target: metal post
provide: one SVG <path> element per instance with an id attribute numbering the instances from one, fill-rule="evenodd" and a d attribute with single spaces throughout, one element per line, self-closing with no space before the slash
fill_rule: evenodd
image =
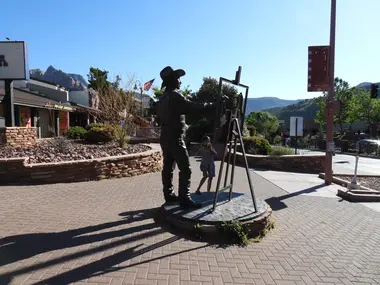
<path id="1" fill-rule="evenodd" d="M 236 125 L 239 136 L 239 140 L 242 147 L 242 151 L 244 159 L 245 164 L 245 168 L 248 179 L 249 185 L 250 190 L 254 208 L 256 213 L 258 209 L 257 210 L 257 205 L 255 196 L 251 179 L 251 176 L 249 171 L 249 167 L 246 155 L 242 137 L 241 138 L 241 133 L 238 120 L 237 122 L 236 120 Z"/>
<path id="2" fill-rule="evenodd" d="M 233 161 L 230 180 L 231 189 L 230 187 L 229 198 L 229 202 L 232 198 L 232 195 L 234 179 L 234 174 L 236 162 L 237 146 L 237 136 L 234 136 L 234 148 Z"/>
<path id="3" fill-rule="evenodd" d="M 357 184 L 357 173 L 358 163 L 359 157 L 358 155 L 356 156 L 355 167 L 354 176 L 352 180 L 352 184 L 353 183 Z"/>
<path id="4" fill-rule="evenodd" d="M 335 37 L 336 15 L 336 0 L 331 0 L 331 11 L 330 34 L 330 41 L 329 64 L 329 82 L 327 104 L 325 105 L 329 106 L 329 103 L 333 101 L 334 97 L 334 73 L 335 51 Z M 333 112 L 327 107 L 326 122 L 326 144 L 325 167 L 325 184 L 329 186 L 332 182 L 332 152 L 328 150 L 329 145 L 333 143 Z"/>
<path id="5" fill-rule="evenodd" d="M 220 115 L 221 101 L 223 82 L 222 78 L 219 79 L 218 95 L 216 99 L 216 106 L 217 106 L 216 110 L 216 114 L 214 124 L 214 128 L 212 136 L 212 144 L 214 145 L 217 143 L 216 138 L 216 136 L 218 132 L 215 130 L 219 130 L 220 126 Z"/>
<path id="6" fill-rule="evenodd" d="M 298 118 L 296 118 L 295 125 L 295 155 L 297 155 L 297 144 L 298 128 Z"/>
<path id="7" fill-rule="evenodd" d="M 142 86 L 140 86 L 141 98 L 141 117 L 144 118 L 144 114 L 143 101 L 143 90 Z"/>
<path id="8" fill-rule="evenodd" d="M 59 137 L 60 135 L 60 112 L 58 111 L 53 112 L 55 113 L 56 121 L 56 136 Z"/>
<path id="9" fill-rule="evenodd" d="M 15 125 L 14 103 L 14 101 L 13 80 L 5 80 L 5 95 L 3 100 L 5 120 L 5 126 L 8 127 L 14 127 Z"/>
<path id="10" fill-rule="evenodd" d="M 227 153 L 227 144 L 231 137 L 231 131 L 230 133 L 231 127 L 231 119 L 229 120 L 228 133 L 227 142 L 223 144 L 224 148 L 222 159 L 220 165 L 219 171 L 216 188 L 215 194 L 214 198 L 213 211 L 215 211 L 218 197 L 218 192 L 220 188 L 221 180 L 225 162 Z"/>

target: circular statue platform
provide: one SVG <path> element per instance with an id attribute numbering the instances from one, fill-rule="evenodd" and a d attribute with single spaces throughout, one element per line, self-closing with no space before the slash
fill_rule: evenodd
<path id="1" fill-rule="evenodd" d="M 209 231 L 213 232 L 222 224 L 228 222 L 237 221 L 241 223 L 248 224 L 255 232 L 259 233 L 267 227 L 272 210 L 266 202 L 256 197 L 257 211 L 254 210 L 251 194 L 233 193 L 231 201 L 228 200 L 229 193 L 225 192 L 219 193 L 217 206 L 214 212 L 212 211 L 215 192 L 204 192 L 200 195 L 194 194 L 190 195 L 194 201 L 202 203 L 202 207 L 199 209 L 185 209 L 180 207 L 179 203 L 166 203 L 161 206 L 161 213 L 166 223 L 173 227 L 179 229 L 190 230 L 194 228 L 194 226 L 201 226 Z"/>

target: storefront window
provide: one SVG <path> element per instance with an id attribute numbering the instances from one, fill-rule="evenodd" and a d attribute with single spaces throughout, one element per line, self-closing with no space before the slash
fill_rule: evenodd
<path id="1" fill-rule="evenodd" d="M 19 119 L 18 119 L 20 128 L 21 127 L 31 127 L 31 108 L 27 107 L 20 107 L 22 106 L 18 107 L 18 113 Z"/>
<path id="2" fill-rule="evenodd" d="M 59 125 L 60 135 L 62 135 L 66 133 L 68 129 L 69 125 L 68 126 L 69 118 L 69 113 L 67 112 L 60 111 L 59 114 Z"/>
<path id="3" fill-rule="evenodd" d="M 49 136 L 55 136 L 56 130 L 55 124 L 56 126 L 55 117 L 55 111 L 51 110 L 49 110 L 49 119 L 48 128 Z"/>

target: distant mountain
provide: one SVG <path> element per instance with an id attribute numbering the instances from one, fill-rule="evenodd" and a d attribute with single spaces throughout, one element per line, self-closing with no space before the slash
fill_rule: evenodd
<path id="1" fill-rule="evenodd" d="M 275 116 L 280 120 L 285 120 L 285 121 L 289 120 L 291 116 L 299 116 L 304 118 L 304 120 L 313 120 L 317 111 L 319 107 L 315 104 L 315 100 L 313 99 L 305 99 L 307 100 L 302 100 L 294 104 L 283 107 L 279 107 L 267 109 L 265 110 Z"/>
<path id="2" fill-rule="evenodd" d="M 380 86 L 380 82 L 374 83 L 368 82 L 364 82 L 359 84 L 355 87 L 360 88 L 362 88 L 366 90 L 366 91 L 370 91 L 371 85 L 374 84 L 378 84 L 376 85 Z"/>
<path id="3" fill-rule="evenodd" d="M 282 107 L 283 107 L 297 103 L 303 100 L 290 100 L 280 99 L 276 97 L 261 97 L 259 98 L 248 98 L 247 102 L 247 106 L 246 113 L 247 115 L 252 112 L 260 111 L 266 109 Z"/>
<path id="4" fill-rule="evenodd" d="M 88 83 L 84 78 L 83 76 L 78 74 L 68 73 L 68 75 L 72 77 L 75 81 L 82 83 L 86 88 L 87 90 Z"/>
<path id="5" fill-rule="evenodd" d="M 88 84 L 84 78 L 80 75 L 71 73 L 69 74 L 57 69 L 50 65 L 45 72 L 40 69 L 30 69 L 30 77 L 45 81 L 62 86 L 71 91 L 80 91 L 87 90 L 87 86 Z"/>
<path id="6" fill-rule="evenodd" d="M 290 105 L 284 106 L 279 106 L 279 107 L 264 109 L 273 115 L 274 115 L 280 120 L 288 120 L 292 116 L 299 116 L 304 118 L 304 120 L 314 120 L 316 113 L 319 108 L 316 104 L 314 99 L 307 99 L 305 100 L 298 100 L 299 102 Z M 370 90 L 371 82 L 362 82 L 355 87 L 358 88 L 362 88 L 368 91 Z M 374 84 L 380 85 L 380 82 Z"/>

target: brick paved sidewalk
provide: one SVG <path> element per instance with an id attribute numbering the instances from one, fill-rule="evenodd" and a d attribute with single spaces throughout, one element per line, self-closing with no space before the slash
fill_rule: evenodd
<path id="1" fill-rule="evenodd" d="M 216 248 L 203 243 L 180 239 L 161 229 L 152 219 L 152 209 L 161 205 L 163 201 L 160 183 L 160 172 L 131 178 L 82 183 L 21 187 L 0 187 L 0 284 L 152 284 L 330 284 L 380 284 L 380 214 L 365 207 L 334 199 L 288 194 L 256 174 L 251 173 L 257 195 L 268 200 L 273 208 L 277 227 L 261 242 L 244 248 L 230 247 L 226 249 Z M 244 169 L 236 168 L 239 179 L 235 179 L 241 188 L 248 189 Z M 197 187 L 200 177 L 198 163 L 193 160 L 193 188 Z"/>

